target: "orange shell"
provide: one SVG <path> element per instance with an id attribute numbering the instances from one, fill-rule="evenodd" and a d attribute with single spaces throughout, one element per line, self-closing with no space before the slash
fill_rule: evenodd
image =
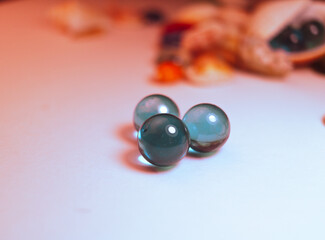
<path id="1" fill-rule="evenodd" d="M 160 63 L 157 67 L 157 79 L 159 82 L 170 83 L 177 81 L 183 78 L 184 76 L 183 70 L 182 67 L 172 62 L 168 61 Z"/>
<path id="2" fill-rule="evenodd" d="M 284 0 L 282 1 L 271 1 L 260 4 L 254 12 L 251 18 L 248 29 L 248 34 L 262 39 L 268 41 L 277 35 L 281 30 L 287 26 L 303 19 L 314 18 L 319 19 L 325 23 L 325 2 L 314 2 L 310 0 Z M 313 61 L 325 55 L 325 42 L 323 45 L 313 49 L 300 52 L 288 52 L 286 53 L 291 61 L 295 64 L 302 65 Z"/>

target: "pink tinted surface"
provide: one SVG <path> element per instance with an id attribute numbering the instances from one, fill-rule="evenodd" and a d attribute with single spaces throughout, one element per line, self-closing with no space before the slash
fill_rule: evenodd
<path id="1" fill-rule="evenodd" d="M 321 120 L 325 112 L 325 78 L 307 69 L 297 70 L 284 80 L 268 79 L 245 73 L 236 73 L 234 81 L 219 86 L 202 88 L 183 83 L 170 86 L 161 86 L 151 82 L 149 78 L 152 72 L 159 29 L 154 27 L 114 29 L 106 35 L 77 40 L 70 39 L 44 23 L 44 12 L 50 5 L 40 1 L 14 1 L 0 4 L 0 209 L 0 238 L 4 240 L 32 239 L 36 240 L 135 239 L 324 239 L 325 193 L 325 128 Z M 230 118 L 232 129 L 229 141 L 218 153 L 206 158 L 187 157 L 176 167 L 170 171 L 158 172 L 137 162 L 138 152 L 135 144 L 129 139 L 133 109 L 140 98 L 152 93 L 160 93 L 168 95 L 178 103 L 182 114 L 192 105 L 202 102 L 214 103 L 223 108 Z"/>

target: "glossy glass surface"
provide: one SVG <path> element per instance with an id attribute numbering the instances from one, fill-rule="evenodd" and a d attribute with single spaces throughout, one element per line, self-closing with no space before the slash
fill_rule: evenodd
<path id="1" fill-rule="evenodd" d="M 138 134 L 138 146 L 141 153 L 146 160 L 154 165 L 164 167 L 176 164 L 178 162 L 185 156 L 189 148 L 189 134 L 187 129 L 183 122 L 178 118 L 173 115 L 167 114 L 158 114 L 146 120 L 142 126 Z"/>
<path id="2" fill-rule="evenodd" d="M 300 30 L 301 29 L 296 29 L 290 26 L 286 28 L 283 31 L 270 41 L 270 44 L 272 48 L 276 49 L 280 48 L 286 51 L 291 52 L 296 52 L 304 50 L 304 42 L 302 34 Z"/>
<path id="3" fill-rule="evenodd" d="M 139 130 L 142 124 L 149 118 L 154 115 L 164 113 L 168 113 L 176 116 L 179 117 L 179 111 L 177 105 L 169 98 L 163 95 L 160 95 L 156 94 L 154 95 L 150 95 L 141 100 L 137 105 L 134 112 L 133 118 L 133 122 L 136 129 L 137 130 Z"/>
<path id="4" fill-rule="evenodd" d="M 310 49 L 318 46 L 324 43 L 325 41 L 325 32 L 324 25 L 320 22 L 316 20 L 313 20 L 306 22 L 302 25 L 301 30 L 303 35 L 305 39 L 305 44 L 306 48 Z"/>
<path id="5" fill-rule="evenodd" d="M 200 104 L 193 107 L 184 115 L 183 122 L 187 127 L 190 134 L 190 146 L 195 150 L 201 152 L 209 152 L 221 147 L 227 140 L 229 136 L 230 132 L 230 125 L 228 117 L 222 109 L 214 105 L 210 104 Z"/>
<path id="6" fill-rule="evenodd" d="M 278 49 L 280 48 L 288 52 L 297 52 L 304 51 L 318 47 L 325 43 L 325 29 L 323 24 L 317 20 L 310 20 L 301 24 L 301 26 L 297 27 L 288 26 L 270 41 L 271 48 Z"/>

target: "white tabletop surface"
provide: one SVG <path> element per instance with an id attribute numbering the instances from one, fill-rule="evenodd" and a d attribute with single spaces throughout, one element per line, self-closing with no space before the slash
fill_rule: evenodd
<path id="1" fill-rule="evenodd" d="M 320 120 L 325 113 L 325 77 L 305 68 L 297 70 L 284 79 L 272 79 L 238 71 L 229 83 L 211 87 L 197 87 L 184 82 L 170 86 L 159 85 L 150 80 L 154 66 L 152 62 L 157 52 L 155 46 L 159 36 L 159 27 L 115 28 L 106 35 L 74 40 L 61 34 L 44 21 L 44 13 L 51 5 L 43 1 L 11 1 L 0 4 L 0 240 L 73 240 L 158 239 L 281 240 L 325 240 L 325 127 Z M 139 154 L 136 144 L 128 140 L 132 123 L 133 108 L 140 99 L 151 93 L 166 94 L 177 102 L 182 114 L 194 104 L 205 102 L 216 104 L 223 108 L 230 118 L 232 128 L 229 140 L 219 152 L 206 158 L 185 157 L 174 169 L 160 172 L 137 161 Z"/>

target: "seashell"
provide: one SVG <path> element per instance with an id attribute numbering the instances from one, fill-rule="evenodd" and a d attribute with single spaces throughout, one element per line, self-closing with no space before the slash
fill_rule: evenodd
<path id="1" fill-rule="evenodd" d="M 162 62 L 157 65 L 156 76 L 156 80 L 162 83 L 172 83 L 177 81 L 183 78 L 184 76 L 183 70 L 182 66 L 177 64 L 177 63 L 170 61 L 164 61 L 166 62 Z"/>
<path id="2" fill-rule="evenodd" d="M 108 29 L 109 24 L 109 20 L 102 14 L 78 2 L 70 1 L 72 2 L 68 2 L 62 3 L 50 9 L 49 15 L 52 22 L 65 32 L 71 35 L 76 37 L 95 33 L 104 31 Z"/>
<path id="3" fill-rule="evenodd" d="M 239 57 L 240 65 L 249 70 L 255 72 L 272 76 L 284 76 L 289 73 L 292 69 L 292 64 L 287 55 L 282 51 L 275 51 L 270 48 L 264 41 L 259 39 L 250 37 L 245 37 L 241 43 L 241 48 L 239 48 L 238 57 Z"/>
<path id="4" fill-rule="evenodd" d="M 253 13 L 250 20 L 248 27 L 248 33 L 253 35 L 259 38 L 266 40 L 273 38 L 276 34 L 292 22 L 292 20 L 301 14 L 307 6 L 308 7 L 312 2 L 308 0 L 284 0 L 282 1 L 272 1 L 266 2 L 259 4 Z"/>
<path id="5" fill-rule="evenodd" d="M 196 3 L 187 6 L 183 8 L 174 16 L 174 20 L 180 22 L 185 22 L 193 24 L 200 23 L 211 20 L 216 20 L 222 23 L 234 25 L 240 27 L 245 27 L 250 16 L 244 11 L 238 8 L 228 7 L 220 7 L 213 4 L 205 3 Z"/>
<path id="6" fill-rule="evenodd" d="M 316 71 L 320 73 L 325 74 L 325 58 L 323 55 L 323 57 L 312 63 L 311 67 Z"/>
<path id="7" fill-rule="evenodd" d="M 233 71 L 232 67 L 222 60 L 212 54 L 206 53 L 199 56 L 194 60 L 192 64 L 185 69 L 185 73 L 188 81 L 195 84 L 200 85 L 210 85 L 228 81 L 232 78 Z"/>
<path id="8" fill-rule="evenodd" d="M 216 19 L 228 25 L 233 25 L 241 29 L 246 29 L 248 21 L 249 21 L 250 17 L 250 16 L 247 12 L 242 10 L 242 9 L 230 7 L 222 7 Z"/>
<path id="9" fill-rule="evenodd" d="M 194 3 L 182 8 L 179 12 L 177 12 L 173 19 L 177 22 L 196 23 L 204 21 L 211 19 L 214 19 L 220 12 L 220 10 L 216 5 L 207 3 Z"/>
<path id="10" fill-rule="evenodd" d="M 269 43 L 274 48 L 278 47 L 279 39 L 285 38 L 289 40 L 283 40 L 286 45 L 287 46 L 281 45 L 280 48 L 284 49 L 290 60 L 296 64 L 305 64 L 313 61 L 325 55 L 325 31 L 318 33 L 324 35 L 324 39 L 321 43 L 313 44 L 306 44 L 310 39 L 303 34 L 302 29 L 305 23 L 316 20 L 318 22 L 324 27 L 325 25 L 325 3 L 321 2 L 314 2 L 310 0 L 285 0 L 283 1 L 271 1 L 260 4 L 253 13 L 248 25 L 247 34 L 259 38 Z"/>
<path id="11" fill-rule="evenodd" d="M 324 56 L 325 54 L 325 42 L 321 45 L 310 50 L 292 54 L 288 55 L 292 61 L 298 64 L 303 64 L 307 63 L 312 62 Z M 301 22 L 305 21 L 309 19 L 316 19 L 322 23 L 325 27 L 325 3 L 323 2 L 312 2 L 312 5 L 307 9 L 306 10 L 302 16 L 300 17 L 299 22 Z"/>
<path id="12" fill-rule="evenodd" d="M 141 26 L 141 20 L 139 15 L 134 9 L 120 6 L 118 5 L 110 5 L 108 9 L 108 14 L 110 18 L 114 23 L 120 27 L 137 27 Z"/>
<path id="13" fill-rule="evenodd" d="M 193 29 L 191 29 L 184 34 L 181 45 L 183 49 L 189 52 L 196 53 L 194 52 L 210 51 L 215 50 L 228 52 L 231 55 L 235 55 L 238 47 L 238 45 L 242 36 L 242 32 L 238 28 L 233 25 L 222 24 L 218 21 L 207 21 L 196 25 Z"/>
<path id="14" fill-rule="evenodd" d="M 157 64 L 168 61 L 173 62 L 181 66 L 187 66 L 190 61 L 191 56 L 190 55 L 188 52 L 180 48 L 165 48 L 161 49 L 155 61 L 156 63 Z"/>

